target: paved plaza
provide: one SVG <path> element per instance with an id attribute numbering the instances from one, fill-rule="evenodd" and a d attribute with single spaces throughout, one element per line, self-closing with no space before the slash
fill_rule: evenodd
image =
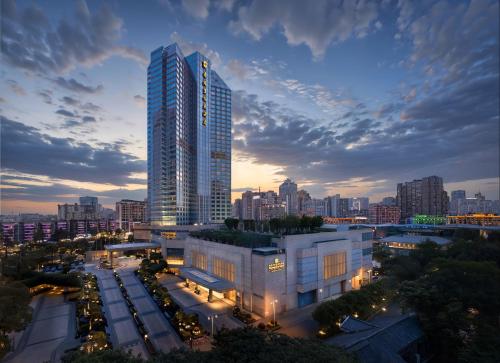
<path id="1" fill-rule="evenodd" d="M 19 340 L 15 342 L 16 348 L 14 352 L 7 356 L 5 361 L 11 363 L 27 363 L 58 362 L 65 349 L 71 348 L 78 345 L 78 341 L 75 338 L 76 330 L 74 305 L 70 303 L 65 302 L 63 295 L 42 294 L 35 297 L 32 304 L 34 308 L 32 321 L 22 334 L 18 335 Z"/>

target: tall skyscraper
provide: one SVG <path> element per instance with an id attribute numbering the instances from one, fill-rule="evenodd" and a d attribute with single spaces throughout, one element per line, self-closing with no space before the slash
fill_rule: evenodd
<path id="1" fill-rule="evenodd" d="M 210 130 L 210 144 L 211 150 L 210 155 L 211 215 L 212 223 L 223 223 L 225 219 L 231 216 L 231 91 L 215 71 L 211 71 L 211 83 L 210 94 L 211 100 L 209 116 Z"/>
<path id="2" fill-rule="evenodd" d="M 231 91 L 211 67 L 210 60 L 197 51 L 186 58 L 176 43 L 166 47 L 160 47 L 151 53 L 151 60 L 148 71 L 148 213 L 152 226 L 159 226 L 216 223 L 221 222 L 231 214 L 230 196 L 231 176 L 230 164 L 231 156 Z"/>
<path id="3" fill-rule="evenodd" d="M 286 203 L 287 207 L 286 211 L 288 215 L 296 215 L 298 212 L 298 203 L 297 184 L 292 181 L 291 179 L 287 178 L 279 187 L 279 195 L 282 201 Z"/>
<path id="4" fill-rule="evenodd" d="M 447 214 L 448 208 L 448 197 L 446 192 L 443 188 L 443 181 L 441 177 L 435 176 L 429 176 L 421 179 L 403 183 L 397 184 L 397 198 L 396 196 L 397 205 L 401 210 L 401 219 L 405 220 L 418 214 L 423 214 L 427 215 L 440 216 Z"/>

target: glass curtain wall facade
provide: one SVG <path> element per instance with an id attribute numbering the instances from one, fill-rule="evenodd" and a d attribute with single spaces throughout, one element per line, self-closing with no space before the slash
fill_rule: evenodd
<path id="1" fill-rule="evenodd" d="M 194 212 L 193 207 L 196 201 L 193 176 L 194 172 L 195 150 L 192 109 L 193 97 L 193 82 L 192 75 L 181 51 L 177 44 L 166 47 L 160 47 L 151 53 L 151 62 L 148 68 L 148 203 L 149 218 L 153 226 L 159 226 L 191 224 Z"/>
<path id="2" fill-rule="evenodd" d="M 212 71 L 210 95 L 211 96 L 210 113 L 211 175 L 211 215 L 213 223 L 223 223 L 225 219 L 231 217 L 231 91 L 229 88 L 215 71 Z"/>
<path id="3" fill-rule="evenodd" d="M 212 92 L 212 77 L 217 74 L 210 69 L 210 61 L 197 51 L 185 58 L 176 43 L 166 47 L 161 47 L 151 52 L 151 62 L 148 68 L 148 199 L 148 214 L 151 224 L 156 227 L 176 225 L 203 224 L 223 221 L 230 213 L 230 155 L 231 131 L 230 90 L 217 75 L 219 88 L 225 88 L 223 92 Z M 223 169 L 226 183 L 220 189 L 229 192 L 222 197 L 222 193 L 213 193 L 213 178 L 221 174 L 219 168 Z M 229 126 L 224 128 L 226 140 L 213 139 L 212 122 L 217 126 L 221 119 Z M 229 164 L 213 163 L 212 150 L 223 149 Z M 229 205 L 221 213 L 213 213 L 215 204 L 213 198 L 219 198 Z M 217 97 L 224 95 L 224 107 L 219 107 L 220 101 L 211 101 L 212 93 Z M 212 104 L 217 116 L 212 114 Z M 214 125 L 217 136 L 219 128 Z"/>
<path id="4" fill-rule="evenodd" d="M 193 130 L 196 136 L 196 164 L 195 162 L 196 174 L 195 189 L 197 198 L 194 219 L 194 223 L 199 223 L 206 224 L 210 222 L 210 131 L 211 125 L 208 118 L 210 111 L 210 85 L 211 81 L 210 63 L 208 59 L 196 51 L 185 59 L 193 75 L 194 87 L 193 109 L 194 121 Z"/>

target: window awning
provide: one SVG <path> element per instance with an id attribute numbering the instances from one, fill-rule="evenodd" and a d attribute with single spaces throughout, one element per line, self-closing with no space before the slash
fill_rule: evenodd
<path id="1" fill-rule="evenodd" d="M 186 278 L 208 289 L 218 292 L 224 292 L 235 289 L 235 285 L 233 282 L 226 280 L 204 271 L 195 268 L 189 267 L 180 267 L 180 275 L 184 278 Z"/>

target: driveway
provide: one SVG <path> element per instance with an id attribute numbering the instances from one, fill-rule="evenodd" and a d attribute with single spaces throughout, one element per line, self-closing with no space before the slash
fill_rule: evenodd
<path id="1" fill-rule="evenodd" d="M 231 329 L 239 328 L 245 326 L 245 324 L 233 317 L 232 312 L 233 305 L 218 299 L 212 302 L 207 301 L 208 295 L 202 291 L 200 295 L 195 294 L 192 290 L 184 286 L 184 281 L 179 277 L 169 274 L 162 274 L 158 280 L 162 285 L 166 287 L 174 300 L 182 307 L 185 312 L 198 314 L 200 322 L 205 329 L 209 332 L 211 331 L 211 323 L 208 319 L 209 316 L 218 315 L 214 322 L 214 329 L 217 330 L 223 327 Z"/>

